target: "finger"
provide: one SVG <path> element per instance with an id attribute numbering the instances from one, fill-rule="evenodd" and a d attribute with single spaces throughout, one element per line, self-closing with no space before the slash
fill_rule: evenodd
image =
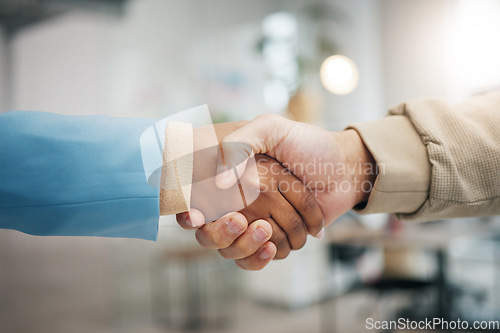
<path id="1" fill-rule="evenodd" d="M 213 222 L 206 224 L 201 228 L 196 231 L 195 236 L 200 245 L 206 248 L 217 249 L 222 249 L 229 246 L 247 229 L 248 223 L 247 219 L 240 213 L 230 213 Z"/>
<path id="2" fill-rule="evenodd" d="M 220 143 L 219 156 L 216 181 L 217 186 L 222 189 L 226 189 L 234 185 L 238 179 L 242 176 L 245 170 L 248 159 L 254 155 L 259 153 L 263 154 L 267 153 L 272 155 L 273 148 L 285 137 L 287 132 L 288 120 L 282 117 L 275 115 L 260 115 L 246 125 L 240 128 L 231 134 L 227 135 Z"/>
<path id="3" fill-rule="evenodd" d="M 270 241 L 276 245 L 277 251 L 276 255 L 275 255 L 274 259 L 284 259 L 290 254 L 291 250 L 291 246 L 287 235 L 277 222 L 271 218 L 267 218 L 267 221 L 271 224 L 272 228 L 272 235 Z"/>
<path id="4" fill-rule="evenodd" d="M 277 249 L 277 253 L 274 259 L 283 259 L 287 257 L 291 251 L 291 247 L 288 238 L 286 234 L 280 226 L 276 223 L 274 219 L 270 217 L 266 217 L 265 219 L 271 226 L 272 231 L 272 235 L 270 241 L 275 244 Z M 259 220 L 261 217 L 255 214 L 251 206 L 250 206 L 240 211 L 249 221 Z"/>
<path id="5" fill-rule="evenodd" d="M 252 255 L 265 243 L 271 238 L 272 232 L 272 226 L 266 220 L 257 220 L 249 225 L 246 231 L 239 237 L 228 247 L 219 250 L 219 252 L 225 259 L 241 259 Z"/>
<path id="6" fill-rule="evenodd" d="M 278 175 L 278 189 L 282 195 L 296 211 L 300 216 L 306 227 L 308 233 L 316 237 L 319 237 L 324 227 L 324 221 L 323 214 L 313 195 L 307 187 L 298 179 L 284 168 L 284 172 L 280 172 Z"/>
<path id="7" fill-rule="evenodd" d="M 259 250 L 252 255 L 246 258 L 240 259 L 235 260 L 236 264 L 241 268 L 246 270 L 250 270 L 254 271 L 263 269 L 273 258 L 276 254 L 277 250 L 275 244 L 271 242 L 268 242 L 259 248 Z"/>
<path id="8" fill-rule="evenodd" d="M 183 228 L 188 230 L 193 229 L 197 229 L 201 227 L 205 224 L 205 218 L 203 214 L 198 210 L 193 208 L 190 211 L 177 214 L 176 219 L 179 225 Z"/>
<path id="9" fill-rule="evenodd" d="M 281 197 L 281 200 L 273 207 L 272 212 L 272 218 L 280 227 L 285 233 L 289 243 L 292 250 L 297 250 L 301 248 L 305 245 L 307 238 L 307 230 L 302 218 L 288 201 L 283 197 Z"/>

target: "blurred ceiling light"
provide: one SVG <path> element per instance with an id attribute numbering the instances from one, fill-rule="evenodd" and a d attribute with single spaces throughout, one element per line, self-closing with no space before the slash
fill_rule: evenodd
<path id="1" fill-rule="evenodd" d="M 322 83 L 327 90 L 334 94 L 343 95 L 350 93 L 358 86 L 359 74 L 357 67 L 353 61 L 347 57 L 340 55 L 334 55 L 325 59 L 321 66 L 320 73 L 320 78 Z"/>
<path id="2" fill-rule="evenodd" d="M 295 38 L 297 34 L 298 26 L 295 16 L 290 13 L 286 12 L 277 12 L 267 16 L 262 23 L 262 29 L 263 33 L 267 38 L 280 40 L 287 39 L 291 39 Z"/>

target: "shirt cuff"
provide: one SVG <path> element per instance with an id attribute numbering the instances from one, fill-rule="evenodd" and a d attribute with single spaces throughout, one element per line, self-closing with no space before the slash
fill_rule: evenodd
<path id="1" fill-rule="evenodd" d="M 403 116 L 390 116 L 379 120 L 355 124 L 348 127 L 357 131 L 376 162 L 378 169 L 378 174 L 366 205 L 354 207 L 354 211 L 361 214 L 386 213 L 410 213 L 415 211 L 428 199 L 431 175 L 431 169 L 426 148 L 419 135 L 409 120 Z"/>
<path id="2" fill-rule="evenodd" d="M 168 122 L 165 133 L 165 141 L 163 153 L 163 161 L 161 173 L 160 194 L 160 215 L 169 215 L 189 211 L 190 207 L 191 190 L 193 170 L 193 129 L 191 123 L 173 122 Z"/>

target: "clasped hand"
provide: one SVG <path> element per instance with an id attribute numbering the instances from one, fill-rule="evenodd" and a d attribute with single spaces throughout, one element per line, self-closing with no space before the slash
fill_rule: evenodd
<path id="1" fill-rule="evenodd" d="M 295 122 L 276 115 L 262 115 L 250 122 L 237 122 L 214 125 L 220 145 L 209 149 L 206 139 L 209 128 L 196 129 L 194 135 L 195 146 L 193 180 L 190 212 L 177 214 L 177 221 L 184 229 L 196 229 L 196 238 L 203 247 L 217 249 L 224 258 L 234 259 L 239 267 L 249 270 L 259 270 L 266 266 L 270 260 L 286 258 L 291 250 L 297 250 L 304 246 L 308 234 L 322 238 L 324 227 L 356 205 L 366 201 L 376 176 L 373 172 L 365 172 L 366 168 L 373 168 L 374 161 L 354 129 L 333 134 L 317 126 Z M 250 203 L 241 205 L 242 198 Z M 204 151 L 202 156 L 195 151 Z"/>

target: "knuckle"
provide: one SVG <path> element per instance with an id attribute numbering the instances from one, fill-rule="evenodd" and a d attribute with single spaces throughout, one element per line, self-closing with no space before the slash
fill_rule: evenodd
<path id="1" fill-rule="evenodd" d="M 287 258 L 291 251 L 290 248 L 286 248 L 288 249 L 278 249 L 277 253 L 276 254 L 275 259 L 280 260 Z"/>
<path id="2" fill-rule="evenodd" d="M 218 249 L 223 249 L 227 248 L 232 244 L 233 240 L 233 239 L 227 237 L 223 237 L 217 236 L 215 240 L 215 243 Z"/>
<path id="3" fill-rule="evenodd" d="M 293 250 L 298 250 L 302 249 L 305 245 L 307 241 L 307 236 L 303 237 L 300 237 L 300 238 L 297 244 L 294 244 Z"/>
<path id="4" fill-rule="evenodd" d="M 224 258 L 229 259 L 242 259 L 247 257 L 253 254 L 253 250 L 252 247 L 247 244 L 242 244 L 245 242 L 237 242 L 233 244 L 232 245 L 225 248 L 219 248 L 218 250 L 219 252 Z"/>
<path id="5" fill-rule="evenodd" d="M 307 213 L 311 212 L 315 210 L 317 204 L 315 199 L 311 193 L 307 192 L 302 197 L 301 207 L 304 212 Z"/>
<path id="6" fill-rule="evenodd" d="M 305 227 L 301 216 L 294 212 L 290 217 L 289 219 L 290 223 L 290 232 L 294 235 L 305 232 Z"/>
<path id="7" fill-rule="evenodd" d="M 228 241 L 224 238 L 219 237 L 218 233 L 213 233 L 209 231 L 201 229 L 197 229 L 195 233 L 195 237 L 199 244 L 203 247 L 211 249 L 222 249 L 228 247 L 231 243 L 227 244 Z"/>
<path id="8" fill-rule="evenodd" d="M 278 250 L 289 246 L 287 237 L 285 236 L 283 232 L 278 232 L 280 233 L 273 232 L 273 233 L 270 240 L 275 244 Z"/>
<path id="9" fill-rule="evenodd" d="M 286 258 L 291 250 L 291 248 L 287 238 L 283 233 L 280 233 L 280 235 L 277 235 L 273 234 L 273 236 L 271 240 L 276 246 L 277 250 L 276 256 L 275 258 L 277 259 Z"/>
<path id="10" fill-rule="evenodd" d="M 307 231 L 301 216 L 294 211 L 290 216 L 288 220 L 289 224 L 287 229 L 287 233 L 288 237 L 283 240 L 288 244 L 287 248 L 290 249 L 297 250 L 303 247 L 307 239 Z"/>
<path id="11" fill-rule="evenodd" d="M 239 259 L 244 258 L 252 254 L 252 250 L 251 246 L 245 245 L 240 243 L 238 244 L 233 245 L 232 249 L 231 253 L 232 252 L 234 259 Z"/>

